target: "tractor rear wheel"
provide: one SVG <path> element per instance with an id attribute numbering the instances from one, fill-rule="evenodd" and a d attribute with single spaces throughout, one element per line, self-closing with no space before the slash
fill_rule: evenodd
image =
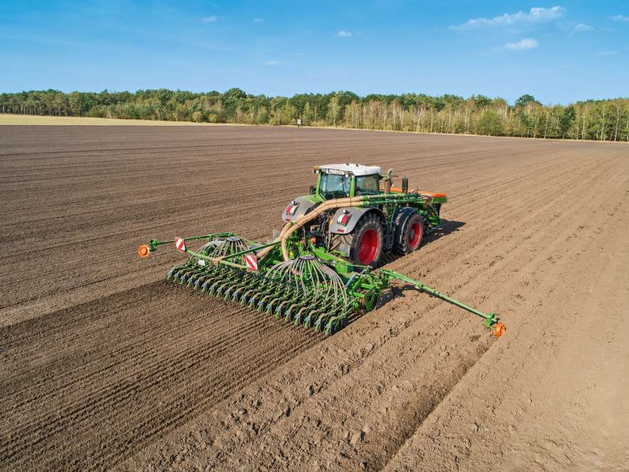
<path id="1" fill-rule="evenodd" d="M 425 219 L 420 215 L 416 213 L 407 218 L 403 226 L 398 233 L 395 248 L 400 254 L 408 254 L 418 249 L 422 242 L 425 231 Z"/>
<path id="2" fill-rule="evenodd" d="M 378 265 L 383 254 L 384 242 L 384 228 L 380 218 L 374 214 L 367 214 L 360 219 L 351 234 L 345 236 L 344 238 L 350 249 L 350 259 L 357 264 L 366 265 L 373 267 Z"/>

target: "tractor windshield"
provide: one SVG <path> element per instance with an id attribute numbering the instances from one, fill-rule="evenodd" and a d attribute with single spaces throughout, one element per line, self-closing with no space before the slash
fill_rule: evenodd
<path id="1" fill-rule="evenodd" d="M 347 177 L 342 174 L 335 174 L 321 173 L 320 184 L 320 193 L 326 198 L 333 198 L 349 196 L 350 190 L 350 185 L 351 181 L 349 176 Z"/>

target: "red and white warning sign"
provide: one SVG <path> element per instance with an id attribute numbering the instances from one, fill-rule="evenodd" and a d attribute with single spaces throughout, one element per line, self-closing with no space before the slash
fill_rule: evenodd
<path id="1" fill-rule="evenodd" d="M 185 240 L 182 238 L 176 237 L 174 238 L 176 249 L 180 251 L 185 252 L 186 250 Z"/>
<path id="2" fill-rule="evenodd" d="M 245 255 L 245 261 L 247 266 L 249 270 L 253 271 L 257 271 L 258 269 L 258 265 L 257 256 L 253 253 L 248 253 L 246 254 Z"/>

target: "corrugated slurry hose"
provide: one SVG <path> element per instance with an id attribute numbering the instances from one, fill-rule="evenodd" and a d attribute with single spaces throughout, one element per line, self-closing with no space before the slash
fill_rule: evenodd
<path id="1" fill-rule="evenodd" d="M 291 234 L 326 211 L 333 209 L 344 208 L 356 206 L 361 206 L 364 201 L 363 197 L 348 197 L 346 198 L 328 200 L 317 207 L 311 212 L 303 216 L 295 222 L 288 222 L 282 229 L 281 233 L 275 241 L 281 241 L 281 248 L 283 257 L 286 262 L 290 259 L 286 245 L 287 241 Z M 258 254 L 259 259 L 264 257 L 273 247 L 267 247 Z"/>

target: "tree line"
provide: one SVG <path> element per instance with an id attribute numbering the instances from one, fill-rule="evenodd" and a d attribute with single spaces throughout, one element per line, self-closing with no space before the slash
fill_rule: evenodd
<path id="1" fill-rule="evenodd" d="M 453 95 L 431 96 L 420 94 L 387 95 L 373 94 L 361 97 L 351 92 L 343 91 L 326 94 L 298 94 L 291 97 L 251 95 L 237 88 L 233 88 L 223 93 L 216 92 L 198 93 L 163 89 L 128 92 L 74 92 L 68 93 L 52 90 L 0 94 L 0 109 L 2 113 L 61 116 L 69 116 L 221 123 L 278 125 L 295 125 L 299 119 L 304 126 L 330 126 L 365 129 L 441 133 L 611 141 L 629 141 L 629 99 L 588 100 L 567 105 L 543 105 L 531 95 L 523 95 L 512 105 L 502 98 L 490 98 L 480 95 L 465 98 Z"/>

